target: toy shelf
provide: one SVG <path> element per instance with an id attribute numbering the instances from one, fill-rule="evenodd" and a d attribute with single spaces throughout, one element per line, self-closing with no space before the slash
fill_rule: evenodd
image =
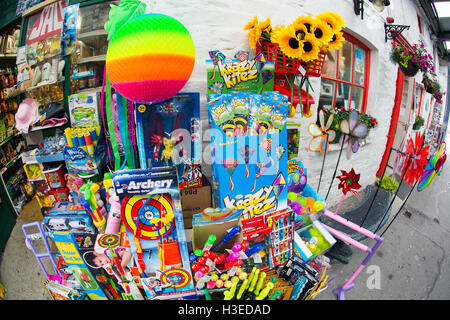
<path id="1" fill-rule="evenodd" d="M 19 158 L 21 158 L 21 153 L 20 153 L 17 155 L 4 166 L 0 171 L 0 175 L 3 175 Z"/>
<path id="2" fill-rule="evenodd" d="M 34 132 L 36 131 L 48 129 L 61 127 L 67 124 L 69 122 L 63 122 L 65 123 L 61 123 L 54 125 L 41 126 L 33 128 L 30 130 L 28 131 L 30 132 Z"/>
<path id="3" fill-rule="evenodd" d="M 19 134 L 17 131 L 16 133 L 8 137 L 2 141 L 0 141 L 0 147 L 6 143 L 10 141 Z"/>
<path id="4" fill-rule="evenodd" d="M 106 54 L 102 55 L 100 55 L 88 57 L 78 59 L 77 63 L 79 64 L 83 64 L 93 62 L 101 62 L 106 61 Z"/>
<path id="5" fill-rule="evenodd" d="M 16 56 L 18 56 L 14 53 L 4 53 L 0 54 L 0 60 L 9 60 L 16 59 Z"/>

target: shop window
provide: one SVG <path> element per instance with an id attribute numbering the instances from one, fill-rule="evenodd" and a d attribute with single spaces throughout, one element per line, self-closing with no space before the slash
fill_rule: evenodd
<path id="1" fill-rule="evenodd" d="M 343 107 L 348 110 L 351 109 L 356 109 L 362 112 L 366 112 L 368 84 L 370 68 L 369 62 L 370 60 L 370 50 L 358 40 L 348 34 L 344 34 L 345 40 L 342 47 L 337 50 L 329 51 L 325 60 L 321 81 L 321 89 L 319 103 L 319 109 L 325 108 L 328 109 L 335 107 Z"/>

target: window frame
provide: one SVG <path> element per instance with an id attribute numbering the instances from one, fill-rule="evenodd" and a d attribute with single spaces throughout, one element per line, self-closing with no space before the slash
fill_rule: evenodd
<path id="1" fill-rule="evenodd" d="M 321 79 L 325 79 L 337 83 L 334 87 L 333 104 L 332 102 L 333 109 L 336 105 L 337 93 L 339 83 L 346 84 L 350 85 L 350 91 L 348 104 L 349 108 L 351 106 L 353 91 L 353 87 L 356 86 L 363 89 L 363 97 L 360 112 L 365 113 L 367 109 L 367 100 L 369 87 L 370 69 L 370 62 L 371 50 L 364 44 L 359 40 L 344 31 L 344 36 L 345 40 L 353 44 L 352 53 L 352 64 L 351 81 L 339 79 L 339 57 L 340 51 L 336 50 L 337 61 L 336 66 L 336 70 L 335 77 L 330 76 L 322 74 Z M 355 45 L 359 47 L 365 51 L 365 57 L 364 64 L 365 62 L 364 73 L 364 85 L 361 85 L 354 82 Z"/>

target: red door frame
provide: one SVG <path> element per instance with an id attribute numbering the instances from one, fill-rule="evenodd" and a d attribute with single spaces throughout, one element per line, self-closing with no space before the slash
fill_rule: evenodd
<path id="1" fill-rule="evenodd" d="M 384 154 L 381 161 L 380 166 L 376 174 L 379 179 L 383 173 L 386 166 L 388 162 L 391 148 L 392 148 L 395 137 L 396 129 L 399 117 L 401 102 L 402 102 L 403 86 L 405 76 L 404 76 L 399 67 L 397 71 L 396 90 L 393 110 L 392 112 L 391 121 L 388 133 L 388 137 Z"/>

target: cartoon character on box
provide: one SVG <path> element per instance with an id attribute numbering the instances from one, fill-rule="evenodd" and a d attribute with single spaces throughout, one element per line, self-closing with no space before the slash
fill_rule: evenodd
<path id="1" fill-rule="evenodd" d="M 118 292 L 120 292 L 122 298 L 127 299 L 141 300 L 145 299 L 146 291 L 142 285 L 142 280 L 129 247 L 126 247 L 120 234 L 114 234 L 98 234 L 94 245 L 86 249 L 82 249 L 83 259 L 90 268 L 93 273 L 100 273 L 102 269 L 113 280 Z"/>
<path id="2" fill-rule="evenodd" d="M 201 129 L 199 123 L 199 93 L 179 93 L 171 98 L 160 103 L 152 104 L 144 104 L 136 103 L 136 124 L 137 142 L 139 147 L 140 163 L 141 168 L 147 168 L 171 165 L 176 165 L 178 170 L 180 187 L 201 186 L 201 172 L 199 169 L 201 158 Z"/>
<path id="3" fill-rule="evenodd" d="M 143 279 L 144 284 L 151 285 L 155 284 L 156 278 L 162 285 L 147 294 L 147 298 L 163 299 L 189 295 L 195 292 L 190 268 L 189 259 L 185 237 L 179 192 L 177 172 L 175 167 L 159 167 L 161 168 L 126 170 L 115 172 L 112 177 L 114 188 L 121 201 L 121 218 L 126 230 L 126 235 L 129 241 L 131 250 Z"/>

